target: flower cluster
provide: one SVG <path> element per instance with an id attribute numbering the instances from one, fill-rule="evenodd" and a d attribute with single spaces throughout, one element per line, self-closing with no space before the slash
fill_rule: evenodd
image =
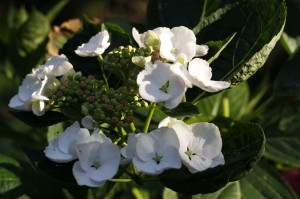
<path id="1" fill-rule="evenodd" d="M 36 68 L 32 70 L 32 73 L 28 74 L 24 79 L 21 86 L 19 87 L 19 91 L 17 95 L 16 95 L 10 100 L 9 107 L 19 110 L 24 110 L 28 111 L 32 110 L 34 114 L 38 116 L 42 116 L 45 112 L 45 108 L 46 104 L 45 101 L 48 101 L 47 92 L 53 89 L 61 83 L 57 78 L 65 75 L 74 73 L 72 63 L 68 62 L 68 58 L 64 55 L 54 56 L 48 59 L 44 65 L 41 65 Z"/>
<path id="2" fill-rule="evenodd" d="M 27 75 L 19 89 L 19 93 L 12 98 L 9 104 L 11 108 L 27 111 L 32 110 L 36 116 L 42 116 L 48 109 L 63 112 L 66 108 L 78 110 L 80 118 L 69 117 L 76 121 L 62 133 L 51 140 L 44 152 L 47 158 L 58 163 L 76 161 L 73 166 L 73 174 L 78 184 L 93 187 L 103 186 L 107 181 L 115 176 L 121 167 L 131 176 L 140 177 L 144 175 L 158 175 L 168 169 L 178 169 L 185 166 L 191 174 L 221 165 L 225 163 L 222 151 L 222 141 L 219 129 L 213 124 L 204 122 L 187 125 L 183 120 L 167 117 L 159 123 L 158 127 L 147 133 L 152 115 L 150 110 L 142 131 L 136 128 L 134 122 L 136 108 L 142 106 L 147 107 L 148 102 L 152 102 L 151 108 L 155 103 L 164 102 L 164 106 L 169 109 L 177 107 L 182 101 L 187 89 L 196 86 L 208 92 L 216 92 L 231 86 L 228 82 L 211 80 L 212 72 L 208 62 L 197 57 L 205 55 L 209 48 L 205 45 L 197 45 L 195 34 L 189 29 L 183 26 L 172 28 L 157 28 L 140 34 L 134 28 L 132 34 L 139 48 L 121 46 L 102 56 L 110 44 L 108 31 L 100 32 L 92 37 L 88 42 L 79 46 L 75 51 L 78 56 L 87 57 L 97 57 L 101 68 L 103 79 L 98 79 L 91 75 L 86 77 L 79 71 L 75 72 L 72 65 L 64 55 L 54 56 L 47 60 L 45 64 L 33 69 L 32 73 Z M 126 170 L 134 166 L 133 173 Z M 112 132 L 117 132 L 117 136 Z"/>
<path id="3" fill-rule="evenodd" d="M 211 69 L 208 62 L 199 58 L 194 58 L 205 55 L 209 48 L 205 45 L 197 45 L 194 33 L 186 27 L 181 26 L 170 29 L 161 27 L 139 34 L 137 30 L 133 29 L 132 33 L 135 40 L 140 47 L 151 47 L 159 58 L 153 63 L 146 57 L 144 58 L 145 68 L 137 77 L 137 83 L 139 86 L 139 92 L 143 99 L 153 102 L 165 102 L 165 107 L 169 109 L 177 107 L 185 94 L 186 90 L 194 85 L 208 92 L 216 92 L 229 87 L 230 83 L 222 81 L 215 81 L 211 80 L 212 74 Z M 142 58 L 138 57 L 133 60 L 139 60 Z"/>

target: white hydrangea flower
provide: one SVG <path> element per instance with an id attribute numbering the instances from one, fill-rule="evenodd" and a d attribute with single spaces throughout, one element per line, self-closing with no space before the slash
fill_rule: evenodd
<path id="1" fill-rule="evenodd" d="M 157 175 L 161 173 L 166 169 L 175 168 L 177 169 L 181 167 L 182 163 L 181 164 L 180 156 L 178 151 L 179 143 L 177 136 L 173 129 L 169 128 L 159 128 L 147 134 L 140 134 L 136 139 L 136 148 L 135 155 L 132 160 L 134 164 L 138 171 L 141 171 L 147 174 L 152 175 Z"/>
<path id="2" fill-rule="evenodd" d="M 205 122 L 188 125 L 183 122 L 179 120 L 167 118 L 161 122 L 160 126 L 167 125 L 174 129 L 178 137 L 179 141 L 179 152 L 183 163 L 189 170 L 192 173 L 203 171 L 209 168 L 212 168 L 225 163 L 223 155 L 221 151 L 222 145 L 222 141 L 218 127 L 211 123 L 207 123 Z"/>
<path id="3" fill-rule="evenodd" d="M 55 162 L 62 163 L 69 162 L 78 158 L 77 157 L 76 147 L 78 143 L 82 143 L 86 141 L 90 136 L 90 134 L 88 130 L 80 127 L 79 123 L 77 121 L 73 124 L 64 131 L 60 136 L 56 137 L 50 141 L 44 152 L 46 156 L 46 157 Z"/>
<path id="4" fill-rule="evenodd" d="M 44 95 L 45 91 L 45 86 L 47 82 L 48 79 L 46 78 L 43 80 L 32 74 L 28 74 L 24 79 L 21 86 L 19 87 L 18 94 L 17 94 L 11 99 L 9 103 L 9 107 L 17 110 L 21 110 L 28 111 L 32 110 L 35 115 L 40 116 L 44 114 L 45 110 L 45 101 L 50 100 Z"/>
<path id="5" fill-rule="evenodd" d="M 109 138 L 104 138 L 105 134 L 102 134 L 102 138 L 97 136 L 93 139 L 81 144 L 77 144 L 77 152 L 79 161 L 75 162 L 73 169 L 73 174 L 79 186 L 80 185 L 84 185 L 92 187 L 96 187 L 103 186 L 107 180 L 111 178 L 117 173 L 121 160 L 120 155 L 120 151 L 117 145 L 113 144 Z"/>
<path id="6" fill-rule="evenodd" d="M 170 39 L 172 37 L 172 33 L 169 28 L 161 27 L 159 27 L 152 30 L 149 30 L 141 34 L 134 28 L 132 30 L 132 35 L 136 42 L 138 43 L 139 47 L 151 47 L 155 50 L 159 51 L 161 47 L 161 45 L 169 45 L 167 44 L 161 44 L 164 43 L 169 43 L 171 42 Z"/>
<path id="7" fill-rule="evenodd" d="M 45 78 L 47 75 L 48 79 L 56 77 L 61 76 L 68 74 L 75 73 L 75 72 L 71 63 L 69 62 L 67 57 L 63 54 L 62 54 L 58 56 L 53 56 L 48 59 L 43 65 L 40 65 L 36 68 L 32 69 L 32 74 L 33 74 L 42 79 L 46 79 Z"/>
<path id="8" fill-rule="evenodd" d="M 195 58 L 189 63 L 188 67 L 188 71 L 192 78 L 190 79 L 193 84 L 198 87 L 208 92 L 216 92 L 227 88 L 231 85 L 230 84 L 229 82 L 221 81 L 217 81 L 211 80 L 212 76 L 212 70 L 208 62 L 204 60 L 199 58 Z"/>
<path id="9" fill-rule="evenodd" d="M 168 42 L 163 42 L 160 49 L 160 53 L 161 57 L 173 62 L 179 62 L 183 64 L 186 64 L 196 56 L 202 56 L 206 54 L 209 48 L 205 45 L 197 45 L 196 42 L 196 37 L 192 30 L 188 28 L 183 26 L 178 26 L 180 27 L 175 27 L 171 29 L 172 36 L 170 40 L 172 42 L 166 41 Z"/>
<path id="10" fill-rule="evenodd" d="M 110 44 L 109 39 L 109 34 L 107 30 L 103 30 L 105 31 L 100 32 L 93 36 L 92 36 L 88 42 L 89 43 L 85 43 L 78 47 L 75 51 L 76 54 L 83 57 L 91 57 L 98 56 L 104 53 L 104 51 L 108 48 Z"/>
<path id="11" fill-rule="evenodd" d="M 42 116 L 45 112 L 45 101 L 49 100 L 47 96 L 45 96 L 46 91 L 52 89 L 60 84 L 59 80 L 54 77 L 61 76 L 67 74 L 74 73 L 73 67 L 68 61 L 67 57 L 64 54 L 59 56 L 54 56 L 48 59 L 44 65 L 41 65 L 36 68 L 32 70 L 32 74 L 28 74 L 24 79 L 21 86 L 19 87 L 19 91 L 17 95 L 16 95 L 10 100 L 9 107 L 19 110 L 23 110 L 27 111 L 32 110 L 34 114 L 38 116 Z"/>
<path id="12" fill-rule="evenodd" d="M 142 98 L 149 101 L 154 102 L 165 102 L 165 107 L 169 109 L 174 108 L 181 102 L 186 90 L 186 86 L 184 80 L 179 76 L 172 72 L 170 68 L 170 64 L 161 62 L 162 61 L 156 61 L 154 64 L 150 63 L 147 64 L 144 70 L 139 73 L 137 77 L 137 83 L 139 86 L 139 92 Z"/>

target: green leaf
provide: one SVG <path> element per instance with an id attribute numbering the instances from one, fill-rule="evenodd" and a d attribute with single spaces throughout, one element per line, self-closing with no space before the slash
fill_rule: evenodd
<path id="1" fill-rule="evenodd" d="M 193 28 L 193 32 L 196 34 L 198 34 L 201 30 L 202 29 L 216 21 L 220 20 L 224 14 L 225 14 L 236 6 L 239 5 L 235 2 L 226 4 L 227 5 L 222 5 L 222 3 L 220 0 L 216 0 L 212 1 L 213 0 L 207 0 L 206 14 L 203 19 L 200 19 L 199 23 Z"/>
<path id="2" fill-rule="evenodd" d="M 17 30 L 23 23 L 25 23 L 28 18 L 28 14 L 25 7 L 23 6 L 22 6 L 19 8 L 14 7 L 16 6 L 10 5 L 8 12 L 7 19 L 7 24 L 9 28 L 13 30 Z"/>
<path id="3" fill-rule="evenodd" d="M 298 198 L 294 192 L 291 189 L 277 172 L 269 165 L 265 163 L 260 163 L 249 175 L 237 182 L 230 183 L 225 187 L 218 191 L 214 193 L 197 195 L 192 197 L 194 199 L 254 199 L 252 198 L 259 199 L 296 199 Z"/>
<path id="4" fill-rule="evenodd" d="M 13 116 L 27 124 L 36 127 L 43 127 L 50 126 L 52 125 L 60 122 L 69 120 L 69 118 L 61 113 L 59 112 L 52 111 L 48 111 L 42 116 L 37 116 L 32 113 L 34 112 L 24 111 L 9 111 Z"/>
<path id="5" fill-rule="evenodd" d="M 203 99 L 199 100 L 196 104 L 201 114 L 201 115 L 209 117 L 210 116 L 225 116 L 225 112 L 224 110 L 225 108 L 228 113 L 226 113 L 227 117 L 229 117 L 234 120 L 239 120 L 239 119 L 244 113 L 247 104 L 249 100 L 249 96 L 250 92 L 247 83 L 242 83 L 242 84 L 235 87 L 227 90 L 223 92 L 213 95 Z"/>
<path id="6" fill-rule="evenodd" d="M 132 28 L 133 28 L 132 24 L 131 24 L 124 20 L 118 19 L 111 19 L 105 23 L 105 25 L 107 29 L 110 33 L 110 36 L 111 44 L 106 51 L 107 52 L 112 51 L 112 50 L 121 46 L 126 46 L 130 44 L 130 39 L 129 32 L 131 35 Z"/>
<path id="7" fill-rule="evenodd" d="M 246 80 L 258 70 L 263 65 L 274 46 L 279 39 L 285 23 L 286 13 L 286 8 L 283 0 L 268 0 L 264 1 L 258 0 L 253 0 L 249 1 L 239 0 L 238 5 L 224 14 L 221 19 L 218 20 L 204 28 L 201 31 L 197 36 L 198 42 L 202 43 L 206 41 L 220 40 L 235 32 L 238 33 L 237 34 L 230 44 L 226 47 L 217 60 L 210 65 L 213 69 L 213 79 L 217 80 L 221 79 L 226 81 L 230 81 L 233 86 L 238 84 Z"/>
<path id="8" fill-rule="evenodd" d="M 265 139 L 263 131 L 257 124 L 249 123 L 239 123 L 226 130 L 222 130 L 222 134 L 223 146 L 222 150 L 225 160 L 225 164 L 205 170 L 205 171 L 192 174 L 185 168 L 168 170 L 161 174 L 160 177 L 161 182 L 167 187 L 177 192 L 181 192 L 191 194 L 215 192 L 226 185 L 229 182 L 238 180 L 249 173 L 261 157 L 264 151 Z"/>
<path id="9" fill-rule="evenodd" d="M 63 123 L 58 123 L 54 125 L 48 127 L 47 136 L 47 138 L 48 142 L 54 138 L 55 137 L 56 137 L 63 132 L 64 132 L 65 129 Z"/>
<path id="10" fill-rule="evenodd" d="M 299 79 L 300 73 L 300 69 L 299 65 L 300 61 L 300 50 L 298 50 L 286 63 L 279 73 L 275 80 L 274 89 L 275 94 L 281 96 L 299 96 L 300 94 L 300 77 Z"/>
<path id="11" fill-rule="evenodd" d="M 25 57 L 29 54 L 36 50 L 47 38 L 48 32 L 50 28 L 50 26 L 49 22 L 45 16 L 42 13 L 35 9 L 33 9 L 28 18 L 26 22 L 22 24 L 18 33 L 15 43 L 17 51 L 21 57 Z"/>
<path id="12" fill-rule="evenodd" d="M 199 115 L 199 112 L 196 106 L 190 103 L 184 102 L 185 103 L 180 103 L 176 108 L 172 109 L 162 109 L 164 113 L 168 116 L 176 118 L 183 117 L 188 117 L 192 116 Z"/>
<path id="13" fill-rule="evenodd" d="M 206 56 L 210 56 L 208 55 L 213 54 L 208 61 L 210 63 L 211 63 L 216 59 L 218 58 L 221 53 L 227 46 L 232 40 L 235 37 L 236 33 L 233 33 L 232 35 L 223 40 L 219 41 L 213 41 L 205 43 L 209 48 L 209 54 Z"/>
<path id="14" fill-rule="evenodd" d="M 228 100 L 229 114 L 228 118 L 229 117 L 232 119 L 237 120 L 241 119 L 240 118 L 244 113 L 245 109 L 250 97 L 250 93 L 249 88 L 246 82 L 245 82 L 235 87 L 227 90 L 221 93 L 223 94 L 222 100 L 222 104 L 223 108 L 219 110 L 219 115 L 224 115 L 224 109 L 226 109 L 224 102 L 226 100 Z"/>
<path id="15" fill-rule="evenodd" d="M 171 27 L 183 25 L 187 27 L 192 28 L 198 23 L 201 13 L 203 5 L 197 0 L 191 0 L 187 2 L 184 2 L 180 0 L 150 0 L 148 4 L 147 13 L 147 24 L 149 28 L 153 28 L 161 26 L 167 27 Z M 178 14 L 179 9 L 181 14 Z"/>
<path id="16" fill-rule="evenodd" d="M 271 110 L 267 110 L 260 118 L 260 122 L 265 130 L 267 138 L 266 146 L 266 150 L 264 156 L 269 159 L 273 160 L 277 162 L 292 166 L 293 167 L 300 168 L 300 157 L 299 153 L 300 149 L 300 126 L 299 122 L 300 114 L 300 107 L 299 100 L 294 101 L 288 101 L 284 103 L 280 106 L 274 107 L 273 106 Z"/>
<path id="17" fill-rule="evenodd" d="M 21 182 L 20 178 L 15 174 L 21 171 L 18 170 L 20 169 L 17 161 L 7 156 L 0 154 L 0 198 L 5 198 L 1 196 L 4 195 L 5 195 L 6 198 L 10 198 L 11 199 L 16 198 L 16 196 L 13 190 L 20 186 Z"/>
<path id="18" fill-rule="evenodd" d="M 165 187 L 163 191 L 163 193 L 162 198 L 165 199 L 178 199 L 178 193 L 170 189 Z"/>
<path id="19" fill-rule="evenodd" d="M 76 54 L 75 51 L 77 47 L 83 44 L 88 42 L 90 38 L 99 32 L 99 27 L 96 26 L 90 23 L 85 20 L 83 24 L 83 28 L 73 35 L 73 37 L 68 40 L 64 45 L 63 48 L 58 53 L 66 55 L 76 71 L 80 71 L 85 75 L 93 75 L 97 77 L 99 77 L 101 73 L 101 70 L 99 62 L 96 57 L 82 57 Z"/>

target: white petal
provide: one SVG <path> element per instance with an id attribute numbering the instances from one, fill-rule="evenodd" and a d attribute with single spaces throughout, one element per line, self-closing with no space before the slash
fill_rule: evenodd
<path id="1" fill-rule="evenodd" d="M 183 65 L 179 63 L 175 63 L 170 66 L 170 68 L 172 71 L 173 72 L 179 76 L 184 80 L 186 86 L 191 88 L 192 87 L 192 83 L 191 81 L 193 77 L 190 75 L 186 67 Z"/>
<path id="2" fill-rule="evenodd" d="M 179 141 L 176 133 L 174 129 L 172 128 L 163 127 L 156 129 L 148 133 L 149 134 L 154 135 L 152 136 L 156 137 L 156 140 L 159 140 L 160 144 L 160 149 L 163 150 L 164 150 L 164 148 L 171 146 L 177 148 L 178 150 L 179 146 Z M 158 150 L 158 147 L 156 147 L 156 150 Z"/>
<path id="3" fill-rule="evenodd" d="M 175 27 L 171 29 L 171 31 L 174 35 L 175 40 L 176 38 L 176 43 L 174 44 L 179 45 L 182 43 L 191 42 L 196 43 L 196 39 L 195 35 L 192 30 L 188 28 L 183 26 L 178 26 L 180 27 Z"/>
<path id="4" fill-rule="evenodd" d="M 108 41 L 109 40 L 109 36 L 108 31 L 105 30 L 105 31 L 97 33 L 96 35 L 92 36 L 90 40 L 86 43 L 85 43 L 78 47 L 75 51 L 76 54 L 83 57 L 92 57 L 97 56 L 103 54 L 110 44 Z"/>
<path id="5" fill-rule="evenodd" d="M 43 101 L 34 101 L 32 104 L 32 109 L 33 113 L 37 116 L 40 116 L 44 115 L 45 111 L 45 102 Z"/>
<path id="6" fill-rule="evenodd" d="M 129 133 L 127 142 L 127 146 L 126 146 L 121 149 L 121 153 L 124 157 L 129 158 L 130 158 L 130 159 L 134 157 L 136 153 L 136 146 L 137 138 L 142 134 L 138 133 L 140 134 Z"/>
<path id="7" fill-rule="evenodd" d="M 201 138 L 205 140 L 203 147 L 203 152 L 202 152 L 205 158 L 213 159 L 214 158 L 218 155 L 220 154 L 222 146 L 222 141 L 221 137 L 220 132 L 217 126 L 211 123 L 208 123 L 205 122 L 201 123 L 197 123 L 189 125 L 195 137 L 197 137 Z"/>
<path id="8" fill-rule="evenodd" d="M 58 56 L 56 55 L 51 57 L 46 61 L 44 65 L 41 65 L 36 68 L 32 70 L 34 75 L 38 76 L 38 77 L 43 79 L 46 77 L 50 78 L 53 77 L 61 76 L 67 74 L 74 73 L 73 67 L 71 63 L 69 62 L 67 57 L 63 54 Z"/>
<path id="9" fill-rule="evenodd" d="M 79 124 L 77 121 L 74 123 L 63 132 L 60 136 L 58 141 L 58 145 L 61 151 L 72 154 L 72 155 L 76 156 L 76 146 L 77 144 L 85 142 L 90 136 L 90 134 L 88 130 L 86 129 L 80 128 Z"/>
<path id="10" fill-rule="evenodd" d="M 209 63 L 202 59 L 196 58 L 197 59 L 193 59 L 189 64 L 189 66 L 188 70 L 191 76 L 195 78 L 194 79 L 192 82 L 194 85 L 206 91 L 211 92 L 215 92 L 228 88 L 230 85 L 230 83 L 222 81 L 216 81 L 210 80 L 212 76 L 211 67 L 209 67 Z"/>
<path id="11" fill-rule="evenodd" d="M 175 122 L 180 122 L 180 120 L 178 120 L 175 118 L 169 117 L 167 117 L 161 121 L 158 126 L 158 128 L 165 127 L 173 128 L 172 127 Z"/>
<path id="12" fill-rule="evenodd" d="M 94 128 L 93 123 L 93 118 L 91 116 L 87 116 L 83 118 L 82 117 L 81 124 L 82 124 L 84 128 L 91 129 L 93 129 Z"/>
<path id="13" fill-rule="evenodd" d="M 107 182 L 105 181 L 95 181 L 90 178 L 90 174 L 84 171 L 80 166 L 79 162 L 77 160 L 73 166 L 73 174 L 76 180 L 78 185 L 85 185 L 91 187 L 98 187 L 102 186 Z"/>
<path id="14" fill-rule="evenodd" d="M 166 100 L 165 105 L 166 108 L 171 109 L 177 107 L 180 102 L 182 102 L 183 96 L 184 96 L 186 91 L 186 87 L 184 82 L 182 78 L 176 75 L 175 75 L 171 77 L 169 82 L 169 86 L 168 90 L 167 90 L 169 94 L 172 94 L 172 98 L 168 100 Z"/>
<path id="15" fill-rule="evenodd" d="M 136 155 L 140 160 L 145 161 L 151 161 L 154 156 L 156 150 L 160 147 L 159 142 L 153 135 L 149 134 L 142 134 L 137 138 L 136 147 Z"/>
<path id="16" fill-rule="evenodd" d="M 210 67 L 208 62 L 204 60 L 199 58 L 195 58 L 189 63 L 188 70 L 191 76 L 192 76 L 199 81 L 204 82 L 208 81 L 210 80 L 212 76 L 211 67 Z"/>
<path id="17" fill-rule="evenodd" d="M 193 135 L 191 130 L 190 127 L 183 122 L 182 121 L 178 121 L 173 123 L 172 127 L 175 131 L 177 136 L 178 136 L 179 144 L 179 150 L 181 157 L 185 157 L 186 155 L 185 153 L 187 149 L 189 144 L 193 138 Z"/>
<path id="18" fill-rule="evenodd" d="M 100 160 L 104 165 L 107 161 L 110 165 L 111 162 L 116 163 L 114 162 L 120 163 L 120 150 L 118 146 L 113 143 L 109 142 L 103 142 L 105 143 L 101 143 L 98 153 Z M 117 166 L 118 168 L 118 165 Z"/>
<path id="19" fill-rule="evenodd" d="M 23 109 L 24 103 L 21 99 L 20 99 L 18 94 L 17 94 L 12 98 L 11 99 L 8 106 L 11 108 L 13 108 L 19 110 L 25 110 Z M 30 108 L 29 109 L 30 111 Z"/>
<path id="20" fill-rule="evenodd" d="M 204 82 L 200 88 L 206 91 L 211 92 L 217 92 L 221 90 L 223 90 L 227 88 L 229 88 L 230 84 L 229 82 L 219 81 L 215 81 L 211 80 L 211 81 Z"/>
<path id="21" fill-rule="evenodd" d="M 186 156 L 183 160 L 183 164 L 188 168 L 191 173 L 194 173 L 206 170 L 206 169 L 211 168 L 212 162 L 212 160 L 208 159 L 204 159 L 196 155 L 193 155 L 191 159 L 191 160 Z"/>
<path id="22" fill-rule="evenodd" d="M 105 134 L 101 132 L 99 134 L 99 129 L 95 129 L 93 133 L 91 135 L 85 142 L 93 142 L 93 141 L 101 143 L 105 142 L 109 142 L 112 143 L 111 139 L 105 135 Z"/>
<path id="23" fill-rule="evenodd" d="M 134 157 L 132 161 L 133 161 L 133 163 L 139 172 L 140 171 L 141 171 L 147 174 L 152 175 L 157 175 L 161 173 L 162 172 L 157 172 L 156 168 L 157 164 L 154 160 L 144 161 L 140 160 L 138 157 Z"/>
<path id="24" fill-rule="evenodd" d="M 161 173 L 162 172 L 165 170 L 172 168 L 177 169 L 181 168 L 182 164 L 181 162 L 181 158 L 179 153 L 178 148 L 177 148 L 173 146 L 168 146 L 170 147 L 165 148 L 163 152 L 162 150 L 162 158 L 159 164 L 157 165 L 156 170 Z"/>
<path id="25" fill-rule="evenodd" d="M 198 57 L 199 56 L 203 56 L 207 54 L 209 49 L 207 45 L 197 45 L 196 48 L 196 56 Z"/>
<path id="26" fill-rule="evenodd" d="M 119 165 L 121 160 L 120 159 L 120 153 L 119 149 L 115 144 L 108 142 L 101 143 L 97 142 L 89 142 L 91 143 L 86 143 L 78 145 L 78 155 L 81 168 L 85 171 L 90 173 L 91 180 L 92 179 L 96 181 L 102 181 L 111 178 L 115 175 L 118 170 Z M 92 166 L 96 160 L 100 164 L 98 168 L 92 167 Z"/>
<path id="27" fill-rule="evenodd" d="M 70 154 L 63 153 L 63 152 L 59 150 L 58 145 L 58 138 L 54 138 L 54 139 L 50 141 L 48 146 L 46 148 L 44 152 L 46 157 L 51 160 L 58 163 L 64 163 L 69 162 L 75 159 L 75 157 Z"/>
<path id="28" fill-rule="evenodd" d="M 80 166 L 85 172 L 87 172 L 93 167 L 91 167 L 95 161 L 96 160 L 100 161 L 98 153 L 99 149 L 101 143 L 97 142 L 87 142 L 89 143 L 84 143 L 78 144 L 76 148 Z"/>
<path id="29" fill-rule="evenodd" d="M 28 74 L 23 81 L 21 86 L 19 88 L 19 96 L 21 100 L 25 102 L 29 100 L 34 92 L 35 92 L 40 89 L 42 85 L 42 81 L 37 77 L 31 74 Z"/>
<path id="30" fill-rule="evenodd" d="M 223 155 L 221 152 L 218 156 L 213 159 L 212 160 L 211 168 L 221 165 L 224 165 L 225 164 L 225 160 Z"/>
<path id="31" fill-rule="evenodd" d="M 172 99 L 172 94 L 166 93 L 161 90 L 161 86 L 151 82 L 147 81 L 148 82 L 143 82 L 139 87 L 139 93 L 143 99 L 153 102 L 161 102 L 169 100 L 171 97 Z"/>
<path id="32" fill-rule="evenodd" d="M 138 43 L 139 47 L 144 47 L 144 45 L 140 38 L 140 34 L 139 33 L 136 29 L 137 28 L 133 28 L 132 31 L 132 35 L 135 41 Z"/>

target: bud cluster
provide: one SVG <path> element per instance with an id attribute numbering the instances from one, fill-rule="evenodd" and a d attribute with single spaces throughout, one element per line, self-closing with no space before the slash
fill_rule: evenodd
<path id="1" fill-rule="evenodd" d="M 86 77 L 79 74 L 74 75 L 70 75 L 61 80 L 61 84 L 56 89 L 51 91 L 49 94 L 50 101 L 49 102 L 50 109 L 65 107 L 81 107 L 81 113 L 82 117 L 88 116 L 92 117 L 96 126 L 106 123 L 113 127 L 124 127 L 133 122 L 133 110 L 138 106 L 142 105 L 141 101 L 136 92 L 132 89 L 122 86 L 116 89 L 112 88 L 107 88 L 103 80 L 98 80 L 91 76 Z"/>
<path id="2" fill-rule="evenodd" d="M 144 56 L 142 57 L 152 56 L 152 50 L 150 47 L 146 47 L 140 48 L 137 49 L 129 45 L 129 46 L 125 47 L 121 46 L 115 49 L 107 54 L 102 62 L 103 65 L 105 70 L 109 71 L 117 75 L 122 78 L 123 81 L 125 81 L 126 85 L 132 86 L 136 85 L 136 78 L 138 74 L 142 69 L 142 68 L 136 65 L 132 62 L 132 57 L 137 56 Z"/>

